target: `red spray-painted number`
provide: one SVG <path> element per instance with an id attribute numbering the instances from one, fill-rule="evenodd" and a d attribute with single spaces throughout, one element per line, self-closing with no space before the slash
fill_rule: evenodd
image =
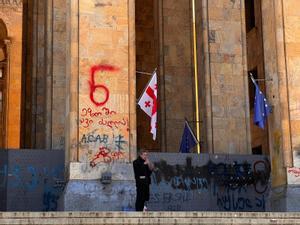
<path id="1" fill-rule="evenodd" d="M 90 85 L 90 99 L 97 107 L 105 105 L 109 98 L 109 93 L 110 95 L 108 88 L 102 84 L 96 84 L 95 81 L 95 76 L 96 72 L 100 71 L 101 72 L 106 71 L 110 72 L 114 72 L 118 70 L 119 69 L 115 67 L 110 65 L 96 65 L 91 68 L 91 75 L 89 83 Z M 104 93 L 104 97 L 103 101 L 99 101 L 95 99 L 95 95 L 94 97 L 96 91 L 100 91 L 101 89 Z"/>

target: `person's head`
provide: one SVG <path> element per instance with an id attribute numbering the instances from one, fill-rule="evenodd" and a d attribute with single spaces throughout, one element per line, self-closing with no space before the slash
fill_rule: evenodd
<path id="1" fill-rule="evenodd" d="M 139 155 L 143 160 L 146 160 L 148 157 L 148 151 L 146 150 L 140 150 Z"/>

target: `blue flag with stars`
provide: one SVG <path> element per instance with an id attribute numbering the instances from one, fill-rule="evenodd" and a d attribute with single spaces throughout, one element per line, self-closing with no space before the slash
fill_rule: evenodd
<path id="1" fill-rule="evenodd" d="M 261 128 L 264 129 L 266 123 L 267 117 L 271 112 L 271 108 L 264 95 L 256 83 L 257 82 L 253 82 L 255 86 L 255 91 L 254 110 L 254 123 Z"/>
<path id="2" fill-rule="evenodd" d="M 198 143 L 198 142 L 188 123 L 189 122 L 185 121 L 185 124 L 183 133 L 181 141 L 180 148 L 179 152 L 184 153 L 190 153 L 190 149 L 197 145 Z"/>

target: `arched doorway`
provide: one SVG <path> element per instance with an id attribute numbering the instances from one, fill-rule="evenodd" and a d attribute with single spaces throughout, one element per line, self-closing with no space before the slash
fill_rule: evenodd
<path id="1" fill-rule="evenodd" d="M 5 148 L 6 146 L 5 140 L 6 128 L 6 100 L 7 92 L 6 94 L 7 86 L 7 53 L 5 41 L 6 41 L 8 36 L 7 31 L 7 29 L 5 23 L 0 18 L 0 148 Z"/>
<path id="2" fill-rule="evenodd" d="M 15 4 L 16 2 L 11 1 L 12 4 L 8 4 L 8 1 L 4 2 L 0 2 L 0 62 L 1 76 L 0 80 L 1 96 L 0 129 L 0 148 L 9 149 L 18 149 L 20 146 L 20 111 L 21 113 L 20 104 L 21 97 L 22 65 L 22 5 Z"/>

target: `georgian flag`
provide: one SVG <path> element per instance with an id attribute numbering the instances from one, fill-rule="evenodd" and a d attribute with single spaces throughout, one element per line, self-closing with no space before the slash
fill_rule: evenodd
<path id="1" fill-rule="evenodd" d="M 157 76 L 156 71 L 155 71 L 150 81 L 145 89 L 145 90 L 138 102 L 138 104 L 143 111 L 150 117 L 151 117 L 151 131 L 150 131 L 153 135 L 153 140 L 156 140 L 157 117 Z"/>

